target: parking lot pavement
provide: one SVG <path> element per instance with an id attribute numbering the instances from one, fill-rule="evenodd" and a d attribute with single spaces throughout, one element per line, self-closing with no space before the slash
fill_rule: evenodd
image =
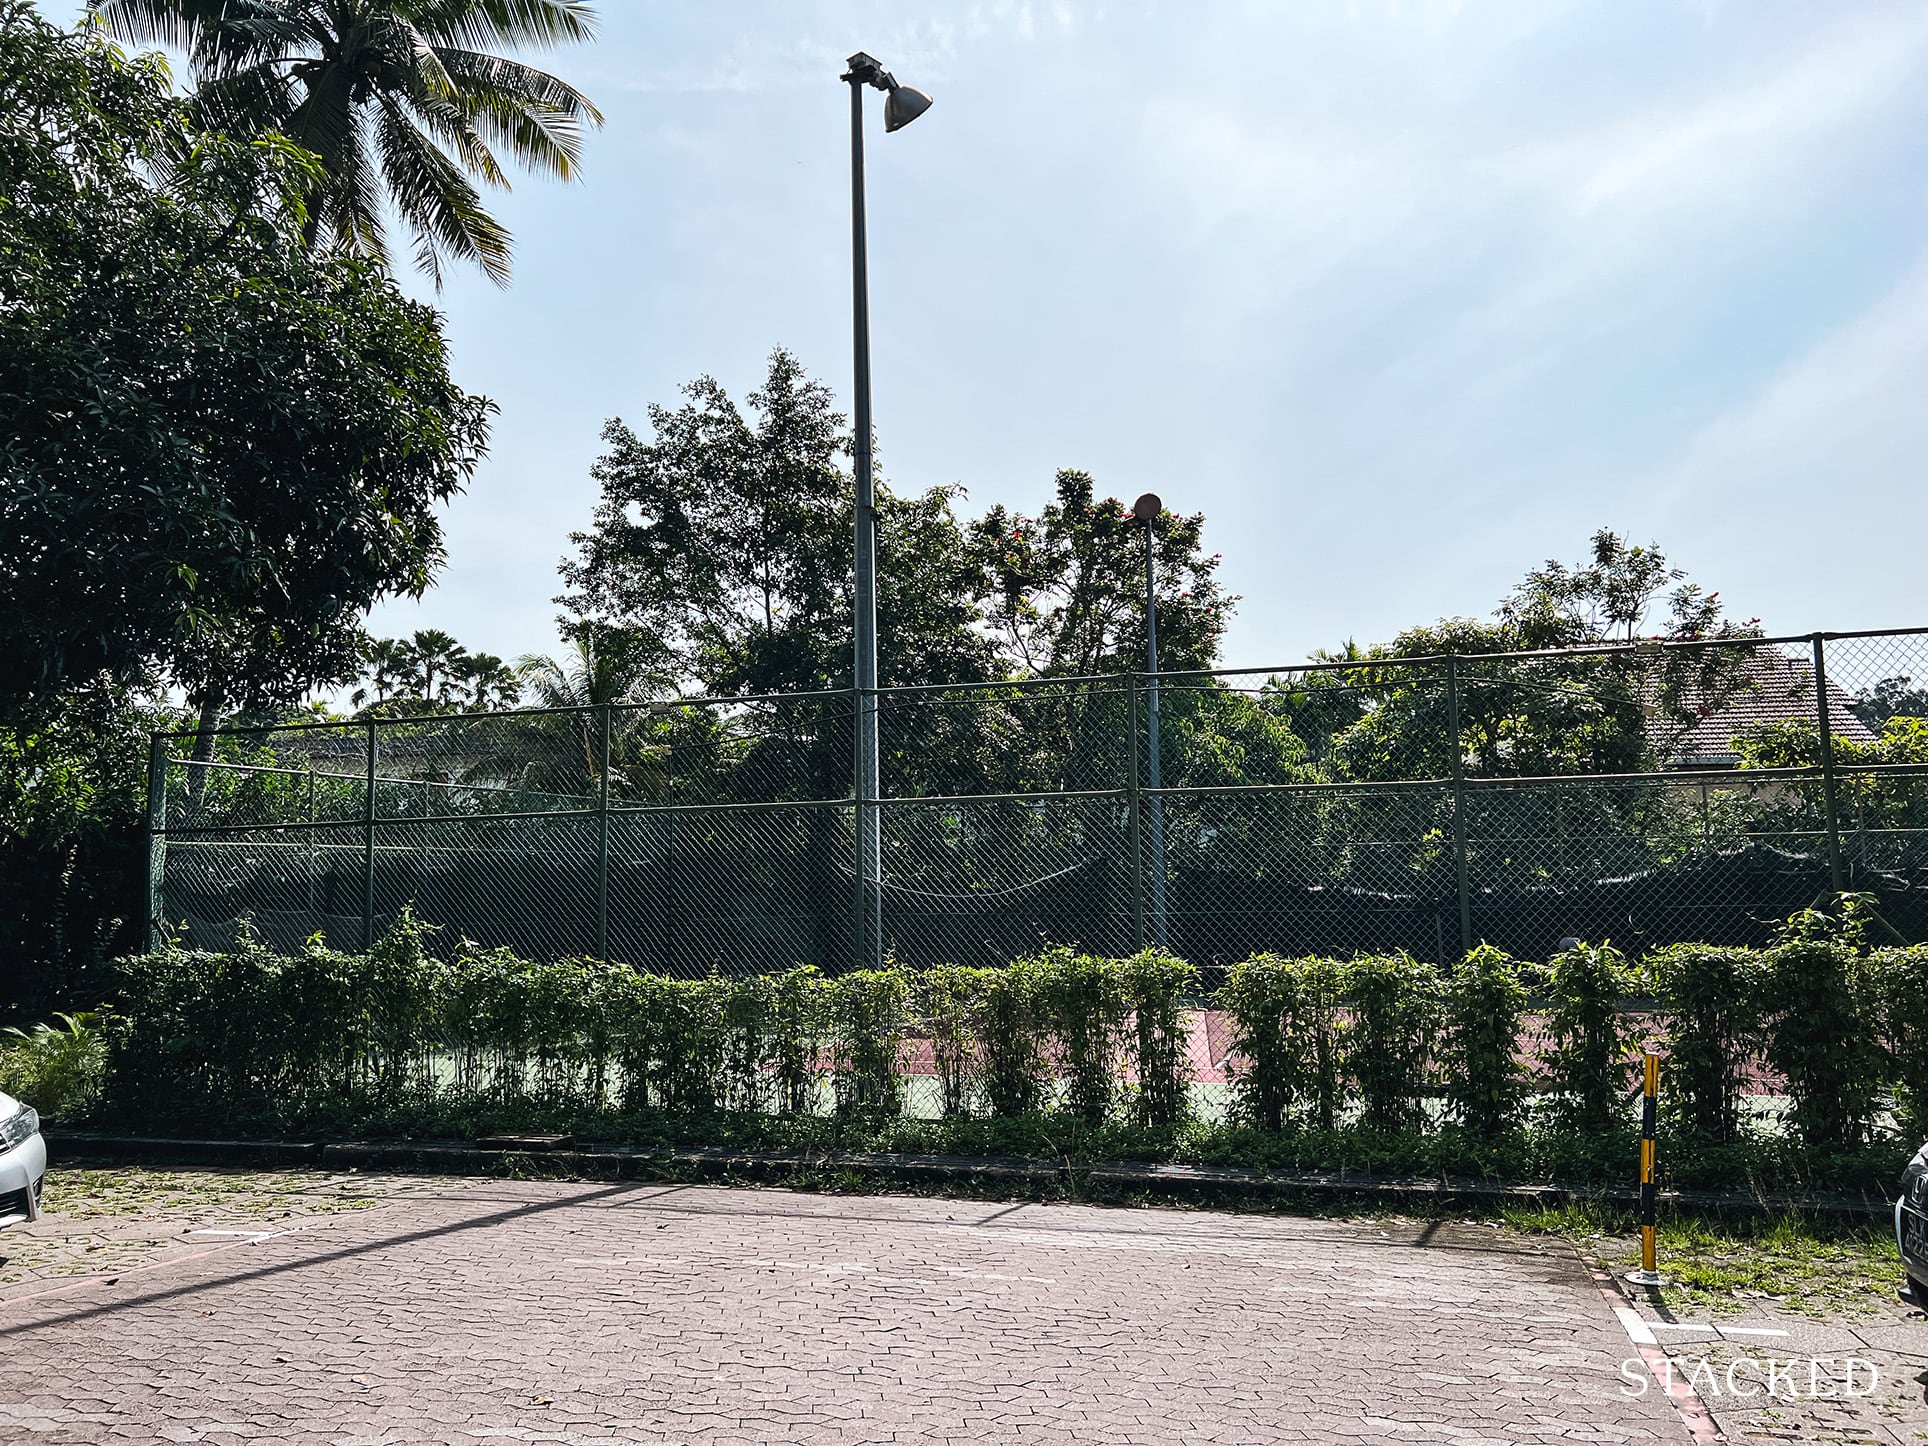
<path id="1" fill-rule="evenodd" d="M 1811 1446 L 1918 1446 L 1928 1438 L 1928 1321 L 1894 1301 L 1856 1311 L 1852 1318 L 1812 1319 L 1775 1300 L 1755 1299 L 1734 1314 L 1680 1313 L 1657 1307 L 1648 1292 L 1629 1291 L 1640 1327 L 1671 1359 L 1674 1378 L 1688 1383 L 1734 1444 L 1799 1442 Z"/>
<path id="2" fill-rule="evenodd" d="M 1626 1333 L 1576 1257 L 1555 1242 L 1503 1243 L 1492 1232 L 1445 1224 L 1392 1226 L 1229 1215 L 623 1184 L 425 1181 L 383 1192 L 371 1207 L 221 1225 L 245 1233 L 189 1235 L 112 1274 L 20 1280 L 0 1303 L 0 1441 L 25 1442 L 479 1443 L 1076 1442 L 1448 1442 L 1453 1444 L 1685 1441 L 1680 1415 L 1657 1391 L 1626 1395 Z"/>

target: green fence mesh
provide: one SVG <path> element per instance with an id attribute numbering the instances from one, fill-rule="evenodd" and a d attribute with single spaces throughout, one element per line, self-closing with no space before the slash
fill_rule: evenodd
<path id="1" fill-rule="evenodd" d="M 1875 894 L 1886 928 L 1909 941 L 1928 937 L 1928 630 L 1618 646 L 1564 652 L 1429 659 L 1371 659 L 1277 669 L 886 690 L 879 698 L 884 947 L 902 963 L 997 963 L 1051 941 L 1114 955 L 1159 942 L 1208 969 L 1260 951 L 1335 954 L 1396 949 L 1444 961 L 1478 940 L 1541 959 L 1568 938 L 1609 939 L 1634 954 L 1680 940 L 1760 944 L 1780 919 L 1841 887 Z M 407 907 L 444 936 L 534 957 L 606 956 L 679 977 L 854 962 L 854 705 L 847 692 L 242 729 L 158 738 L 152 806 L 155 923 L 198 945 L 225 944 L 243 919 L 283 948 L 319 932 L 338 945 L 359 946 Z"/>

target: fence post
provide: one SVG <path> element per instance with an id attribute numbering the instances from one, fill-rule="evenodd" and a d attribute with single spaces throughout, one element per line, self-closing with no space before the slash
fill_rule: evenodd
<path id="1" fill-rule="evenodd" d="M 1449 753 L 1451 768 L 1453 828 L 1462 956 L 1471 950 L 1473 942 L 1471 919 L 1464 808 L 1464 774 L 1460 719 L 1457 656 L 1449 655 L 1447 662 L 1448 693 Z"/>
<path id="2" fill-rule="evenodd" d="M 1126 758 L 1127 819 L 1131 881 L 1134 951 L 1141 952 L 1146 948 L 1145 877 L 1138 755 L 1140 720 L 1139 692 L 1135 673 L 1127 673 L 1128 717 Z"/>
<path id="3" fill-rule="evenodd" d="M 364 810 L 364 857 L 362 941 L 364 951 L 371 949 L 375 940 L 375 884 L 374 861 L 376 809 L 377 729 L 375 719 L 366 720 L 366 772 Z"/>
<path id="4" fill-rule="evenodd" d="M 1825 665 L 1824 635 L 1818 632 L 1812 635 L 1813 663 L 1817 698 L 1818 738 L 1823 778 L 1823 795 L 1831 889 L 1838 895 L 1843 887 L 1840 851 L 1835 766 Z"/>
<path id="5" fill-rule="evenodd" d="M 596 925 L 596 957 L 604 963 L 608 963 L 608 920 L 607 895 L 609 844 L 609 797 L 610 755 L 612 736 L 612 705 L 606 701 L 600 708 L 600 767 L 598 819 L 598 843 L 596 883 L 597 908 Z"/>
<path id="6" fill-rule="evenodd" d="M 164 895 L 166 804 L 166 736 L 156 729 L 150 736 L 148 780 L 146 885 L 146 911 L 145 950 L 151 953 L 160 947 L 161 924 L 165 906 Z"/>
<path id="7" fill-rule="evenodd" d="M 307 813 L 309 826 L 306 832 L 307 884 L 307 910 L 311 920 L 317 908 L 319 861 L 318 847 L 316 783 L 312 756 L 305 759 Z"/>

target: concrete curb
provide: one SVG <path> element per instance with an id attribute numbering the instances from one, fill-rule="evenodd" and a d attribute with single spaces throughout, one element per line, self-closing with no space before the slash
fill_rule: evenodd
<path id="1" fill-rule="evenodd" d="M 1048 1198 L 1157 1198 L 1203 1205 L 1247 1201 L 1312 1204 L 1371 1203 L 1416 1214 L 1506 1205 L 1542 1208 L 1589 1203 L 1633 1207 L 1637 1189 L 1339 1174 L 1128 1162 L 1059 1165 L 1031 1159 L 870 1153 L 742 1152 L 720 1149 L 631 1149 L 590 1145 L 536 1150 L 485 1148 L 460 1140 L 315 1140 L 158 1137 L 48 1128 L 44 1133 L 56 1157 L 120 1164 L 193 1164 L 417 1173 L 654 1180 L 691 1180 L 813 1188 L 871 1185 L 925 1187 Z M 1883 1218 L 1893 1203 L 1878 1197 L 1780 1192 L 1759 1195 L 1689 1190 L 1661 1192 L 1661 1202 L 1692 1214 L 1753 1215 L 1793 1212 L 1852 1220 Z"/>

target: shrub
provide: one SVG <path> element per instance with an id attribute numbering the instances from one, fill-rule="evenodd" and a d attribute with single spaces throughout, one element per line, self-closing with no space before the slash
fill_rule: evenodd
<path id="1" fill-rule="evenodd" d="M 819 1063 L 823 1051 L 825 1019 L 824 982 L 815 966 L 800 966 L 776 977 L 770 1017 L 773 1049 L 771 1055 L 778 1109 L 793 1116 L 814 1113 L 816 1089 L 821 1079 Z"/>
<path id="2" fill-rule="evenodd" d="M 1458 1121 L 1476 1138 L 1488 1141 L 1517 1125 L 1527 1079 L 1515 1052 L 1527 993 L 1514 961 L 1500 950 L 1484 944 L 1471 951 L 1445 981 L 1444 996 L 1446 1026 L 1444 1084 L 1448 1103 Z"/>
<path id="3" fill-rule="evenodd" d="M 1861 896 L 1842 895 L 1838 913 L 1804 909 L 1782 925 L 1777 944 L 1768 952 L 1765 997 L 1768 1062 L 1784 1075 L 1793 1104 L 1792 1125 L 1810 1149 L 1844 1149 L 1863 1142 L 1871 1124 L 1885 1070 L 1876 1042 L 1879 1010 L 1874 971 L 1866 950 L 1866 908 Z"/>
<path id="4" fill-rule="evenodd" d="M 1239 1062 L 1232 1077 L 1233 1115 L 1242 1124 L 1276 1133 L 1301 1109 L 1309 1104 L 1313 1123 L 1323 1130 L 1333 1129 L 1339 1092 L 1338 1011 L 1344 989 L 1344 968 L 1331 960 L 1312 958 L 1289 960 L 1266 953 L 1231 966 L 1217 1001 L 1231 1017 L 1234 1031 L 1229 1053 Z"/>
<path id="5" fill-rule="evenodd" d="M 760 1112 L 769 1106 L 773 1074 L 767 1066 L 774 1051 L 778 987 L 769 976 L 755 976 L 733 982 L 725 1006 L 725 1045 L 720 1088 L 726 1104 L 739 1111 Z"/>
<path id="6" fill-rule="evenodd" d="M 1045 1009 L 1056 1044 L 1055 1055 L 1065 1079 L 1064 1107 L 1094 1126 L 1105 1124 L 1115 1109 L 1119 1089 L 1120 1057 L 1127 1017 L 1124 979 L 1116 961 L 1075 953 L 1065 948 L 1048 949 L 1037 962 Z"/>
<path id="7" fill-rule="evenodd" d="M 950 1119 L 968 1115 L 972 1082 L 978 1070 L 978 1050 L 973 1018 L 979 987 L 978 970 L 943 964 L 927 970 L 918 978 L 916 999 L 921 1025 L 928 1035 L 939 1085 L 943 1114 Z"/>
<path id="8" fill-rule="evenodd" d="M 1050 1063 L 1047 1047 L 1048 1008 L 1042 970 L 1036 960 L 1018 960 L 1003 968 L 971 970 L 971 1015 L 980 1088 L 993 1117 L 1012 1118 L 1037 1113 L 1044 1104 L 1050 1082 Z"/>
<path id="9" fill-rule="evenodd" d="M 1666 1016 L 1668 1058 L 1662 1098 L 1663 1109 L 1691 1137 L 1716 1145 L 1730 1145 L 1741 1137 L 1740 1107 L 1748 1065 L 1761 1047 L 1761 997 L 1763 966 L 1761 955 L 1746 949 L 1684 943 L 1658 952 L 1645 962 Z"/>
<path id="10" fill-rule="evenodd" d="M 11 1027 L 0 1033 L 0 1090 L 34 1107 L 45 1120 L 66 1123 L 85 1118 L 99 1101 L 104 1077 L 105 1049 L 95 1015 L 57 1013 L 58 1025 L 37 1024 L 30 1032 Z"/>
<path id="11" fill-rule="evenodd" d="M 834 1081 L 839 1113 L 869 1117 L 895 1116 L 901 1109 L 901 1068 L 908 1014 L 909 982 L 903 971 L 893 968 L 851 972 L 833 980 L 828 989 L 828 1013 L 833 1033 Z"/>
<path id="12" fill-rule="evenodd" d="M 1890 1073 L 1897 1083 L 1897 1119 L 1911 1142 L 1928 1138 L 1928 946 L 1919 946 L 1888 950 L 1875 955 L 1874 964 L 1885 1044 L 1891 1060 Z"/>
<path id="13" fill-rule="evenodd" d="M 649 977 L 643 993 L 644 1016 L 636 1025 L 648 1035 L 649 1085 L 652 1102 L 659 1108 L 675 1113 L 698 1114 L 714 1111 L 720 1104 L 729 1039 L 728 1002 L 733 986 L 714 975 L 709 979 L 683 980 Z"/>
<path id="14" fill-rule="evenodd" d="M 1553 957 L 1545 974 L 1552 1001 L 1548 1024 L 1552 1044 L 1543 1056 L 1558 1102 L 1557 1113 L 1568 1123 L 1584 1131 L 1602 1132 L 1611 1128 L 1626 1095 L 1630 1073 L 1629 1034 L 1617 1011 L 1630 989 L 1631 975 L 1624 956 L 1608 944 L 1582 945 Z"/>
<path id="15" fill-rule="evenodd" d="M 1414 1127 L 1422 1118 L 1421 1098 L 1429 1088 L 1429 1066 L 1442 1023 L 1440 982 L 1436 970 L 1404 954 L 1360 957 L 1344 967 L 1343 980 L 1351 1015 L 1340 1037 L 1340 1051 L 1346 1075 L 1356 1082 L 1361 1098 L 1363 1122 L 1376 1131 L 1394 1133 Z"/>
<path id="16" fill-rule="evenodd" d="M 1189 963 L 1154 949 L 1119 962 L 1123 1001 L 1132 1018 L 1132 1060 L 1138 1079 L 1134 1115 L 1140 1125 L 1165 1126 L 1177 1124 L 1188 1115 L 1188 1049 L 1190 1033 L 1186 1002 L 1196 991 L 1196 972 Z"/>
<path id="17" fill-rule="evenodd" d="M 406 907 L 393 925 L 370 949 L 360 980 L 360 1001 L 367 1018 L 367 1039 L 374 1056 L 371 1084 L 383 1092 L 419 1095 L 432 1088 L 429 1066 L 429 1047 L 439 968 L 428 956 L 424 947 L 426 930 Z"/>

